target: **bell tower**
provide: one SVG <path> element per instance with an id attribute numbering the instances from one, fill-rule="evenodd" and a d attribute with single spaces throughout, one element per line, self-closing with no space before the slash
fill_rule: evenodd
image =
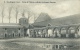
<path id="1" fill-rule="evenodd" d="M 22 16 L 23 17 L 19 19 L 19 24 L 26 28 L 30 27 L 29 26 L 28 20 L 25 16 L 25 14 L 23 10 Z"/>
<path id="2" fill-rule="evenodd" d="M 19 24 L 23 26 L 24 30 L 24 35 L 25 37 L 28 36 L 27 31 L 29 27 L 28 19 L 25 17 L 24 12 L 22 14 L 22 18 L 19 19 Z"/>
<path id="3" fill-rule="evenodd" d="M 19 24 L 26 28 L 30 27 L 29 26 L 28 19 L 24 17 L 23 17 L 19 19 Z"/>

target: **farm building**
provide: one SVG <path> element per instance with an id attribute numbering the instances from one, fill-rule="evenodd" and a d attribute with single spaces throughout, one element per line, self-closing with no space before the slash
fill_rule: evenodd
<path id="1" fill-rule="evenodd" d="M 29 26 L 27 18 L 21 18 L 20 17 L 19 22 L 18 24 L 14 23 L 1 23 L 0 26 L 0 38 L 9 38 L 18 37 L 22 37 L 27 36 L 27 33 L 26 32 Z"/>
<path id="2" fill-rule="evenodd" d="M 61 38 L 76 38 L 80 37 L 80 15 L 78 14 L 74 15 L 73 15 L 61 18 L 52 19 L 48 19 L 44 21 L 40 21 L 39 23 L 39 21 L 32 24 L 34 27 L 35 28 L 30 29 L 30 33 L 31 37 L 48 37 Z"/>
<path id="3" fill-rule="evenodd" d="M 17 23 L 1 23 L 0 26 L 0 38 L 8 38 L 23 37 L 28 37 L 43 38 L 48 38 L 46 37 L 51 38 L 76 38 L 80 37 L 80 20 L 79 22 L 80 18 L 80 15 L 74 15 L 67 17 L 53 19 L 52 20 L 48 14 L 43 15 L 45 14 L 40 14 L 39 18 L 38 18 L 34 21 L 37 21 L 31 24 L 28 23 L 28 19 L 24 17 L 23 17 L 19 19 L 19 23 L 15 24 Z M 29 29 L 29 33 L 27 32 Z M 46 20 L 43 19 L 44 17 L 45 19 Z M 41 15 L 41 19 L 40 17 Z"/>

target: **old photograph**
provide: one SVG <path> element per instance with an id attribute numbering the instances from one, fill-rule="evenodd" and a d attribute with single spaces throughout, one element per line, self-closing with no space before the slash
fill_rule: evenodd
<path id="1" fill-rule="evenodd" d="M 0 0 L 0 50 L 80 50 L 80 0 Z"/>

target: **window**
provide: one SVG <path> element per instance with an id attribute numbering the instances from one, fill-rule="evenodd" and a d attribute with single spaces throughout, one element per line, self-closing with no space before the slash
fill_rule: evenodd
<path id="1" fill-rule="evenodd" d="M 26 20 L 25 21 L 26 23 Z"/>
<path id="2" fill-rule="evenodd" d="M 20 28 L 19 29 L 20 31 Z"/>
<path id="3" fill-rule="evenodd" d="M 6 31 L 6 28 L 5 29 Z"/>
<path id="4" fill-rule="evenodd" d="M 58 45 L 56 45 L 56 50 L 58 47 Z"/>

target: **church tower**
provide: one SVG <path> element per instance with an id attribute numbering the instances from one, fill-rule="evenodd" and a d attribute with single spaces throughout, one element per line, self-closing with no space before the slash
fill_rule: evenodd
<path id="1" fill-rule="evenodd" d="M 29 26 L 28 19 L 24 17 L 23 17 L 19 19 L 19 24 L 23 26 L 24 27 L 28 28 Z"/>
<path id="2" fill-rule="evenodd" d="M 23 26 L 24 30 L 24 37 L 28 36 L 27 31 L 29 27 L 29 23 L 27 18 L 25 16 L 23 11 L 22 16 L 23 17 L 19 19 L 19 24 Z"/>
<path id="3" fill-rule="evenodd" d="M 30 27 L 29 26 L 29 23 L 27 18 L 25 16 L 23 11 L 22 16 L 23 17 L 19 19 L 19 24 L 26 28 Z"/>

